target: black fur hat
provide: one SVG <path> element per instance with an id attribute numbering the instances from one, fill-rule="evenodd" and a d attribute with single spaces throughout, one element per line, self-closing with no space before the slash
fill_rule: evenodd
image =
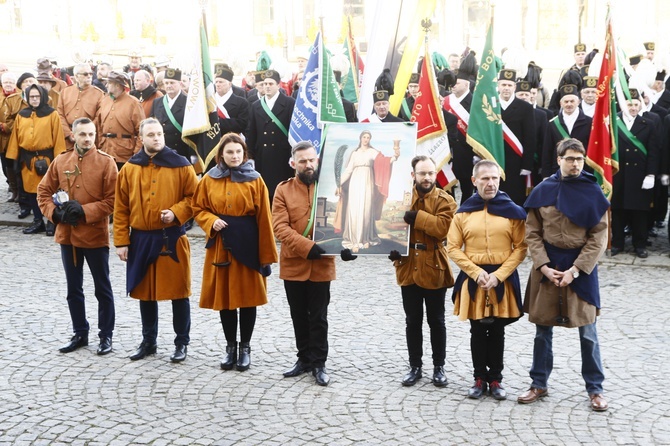
<path id="1" fill-rule="evenodd" d="M 394 93 L 394 80 L 389 70 L 391 69 L 385 68 L 381 74 L 377 79 L 375 83 L 375 90 L 384 90 L 388 92 L 389 96 L 392 96 Z"/>

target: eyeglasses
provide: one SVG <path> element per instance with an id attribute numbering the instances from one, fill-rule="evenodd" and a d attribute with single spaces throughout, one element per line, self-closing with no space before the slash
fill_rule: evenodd
<path id="1" fill-rule="evenodd" d="M 29 95 L 29 97 L 28 95 L 29 99 L 40 99 L 41 97 L 41 95 Z"/>
<path id="2" fill-rule="evenodd" d="M 570 163 L 575 163 L 573 162 L 582 163 L 586 160 L 585 159 L 584 157 L 575 157 L 570 156 L 566 157 L 562 157 L 560 158 Z"/>
<path id="3" fill-rule="evenodd" d="M 89 77 L 87 76 L 92 76 L 93 73 L 91 72 L 85 72 L 81 73 L 78 73 L 79 75 Z"/>
<path id="4" fill-rule="evenodd" d="M 427 172 L 415 172 L 416 176 L 425 177 L 429 176 L 430 177 L 438 175 L 436 174 L 438 173 L 434 171 L 431 171 Z"/>

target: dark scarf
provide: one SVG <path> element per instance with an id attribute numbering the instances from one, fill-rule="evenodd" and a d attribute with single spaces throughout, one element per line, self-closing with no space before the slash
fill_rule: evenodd
<path id="1" fill-rule="evenodd" d="M 162 167 L 175 168 L 179 167 L 190 166 L 191 164 L 188 159 L 180 155 L 174 150 L 166 146 L 162 150 L 152 157 L 149 156 L 144 149 L 142 149 L 131 157 L 127 162 L 130 163 L 142 166 L 148 166 L 151 160 L 156 166 Z"/>
<path id="2" fill-rule="evenodd" d="M 141 91 L 135 90 L 129 93 L 132 95 L 142 102 L 146 100 L 156 93 L 156 88 L 152 85 L 148 85 L 145 89 Z"/>
<path id="3" fill-rule="evenodd" d="M 25 90 L 25 100 L 29 103 L 28 97 L 32 89 L 37 89 L 40 94 L 40 102 L 38 106 L 34 108 L 30 105 L 19 112 L 19 115 L 25 118 L 29 118 L 34 111 L 39 118 L 45 117 L 56 111 L 47 104 L 49 99 L 47 90 L 43 87 L 34 83 Z"/>
<path id="4" fill-rule="evenodd" d="M 248 160 L 239 166 L 234 168 L 230 168 L 222 161 L 207 172 L 207 174 L 213 178 L 218 179 L 228 177 L 230 177 L 232 182 L 239 183 L 252 181 L 260 177 L 260 175 L 255 169 L 255 165 L 253 160 Z"/>
<path id="5" fill-rule="evenodd" d="M 508 195 L 504 191 L 500 191 L 491 199 L 486 201 L 476 192 L 462 204 L 456 213 L 467 212 L 476 212 L 484 209 L 485 205 L 487 208 L 487 212 L 494 215 L 510 219 L 525 220 L 527 215 L 524 209 L 514 203 Z"/>
<path id="6" fill-rule="evenodd" d="M 580 175 L 575 177 L 562 177 L 560 168 L 556 173 L 543 181 L 534 188 L 524 204 L 525 209 L 533 209 L 548 206 L 554 206 L 574 224 L 580 227 L 589 229 L 597 225 L 610 205 L 596 181 L 595 176 L 583 170 Z"/>

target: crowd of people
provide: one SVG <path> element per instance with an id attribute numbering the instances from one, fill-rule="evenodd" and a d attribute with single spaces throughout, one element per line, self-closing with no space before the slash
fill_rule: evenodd
<path id="1" fill-rule="evenodd" d="M 189 81 L 178 68 L 161 63 L 155 71 L 133 54 L 121 71 L 106 63 L 74 65 L 70 77 L 45 58 L 37 60 L 36 72 L 18 76 L 0 64 L 0 153 L 10 201 L 18 204 L 19 218 L 34 217 L 24 234 L 47 233 L 60 245 L 74 336 L 59 350 L 66 354 L 87 345 L 90 328 L 86 316 L 82 281 L 84 260 L 90 267 L 98 302 L 99 356 L 113 351 L 114 299 L 109 276 L 110 218 L 117 257 L 127 264 L 126 292 L 139 302 L 143 338 L 129 359 L 140 360 L 157 352 L 158 301 L 171 300 L 175 335 L 172 363 L 186 360 L 189 342 L 191 281 L 189 230 L 195 220 L 208 238 L 199 307 L 218 310 L 226 343 L 221 369 L 245 371 L 251 366 L 251 343 L 258 307 L 267 303 L 267 279 L 273 263 L 279 263 L 294 329 L 298 361 L 283 374 L 289 378 L 311 371 L 318 385 L 328 385 L 328 306 L 337 263 L 312 240 L 320 156 L 310 143 L 289 144 L 288 132 L 299 74 L 286 84 L 271 67 L 245 74 L 241 87 L 233 84 L 235 74 L 228 64 L 215 64 L 216 104 L 222 136 L 209 170 L 202 171 L 196 150 L 181 138 Z M 552 95 L 541 82 L 541 68 L 530 61 L 522 78 L 512 66 L 500 66 L 498 88 L 505 131 L 505 171 L 492 161 L 479 159 L 465 138 L 478 70 L 474 52 L 454 56 L 436 72 L 453 159 L 453 169 L 462 192 L 458 207 L 453 194 L 438 188 L 436 162 L 425 155 L 412 159 L 413 190 L 410 210 L 404 214 L 410 242 L 407 253 L 390 252 L 402 298 L 410 371 L 401 379 L 404 386 L 413 386 L 423 377 L 423 306 L 431 333 L 434 386 L 447 386 L 445 308 L 446 289 L 453 287 L 454 316 L 470 322 L 474 386 L 467 391 L 470 398 L 508 398 L 502 383 L 505 326 L 527 314 L 536 327 L 530 389 L 517 399 L 526 405 L 546 396 L 553 363 L 552 327 L 579 327 L 584 379 L 592 410 L 607 410 L 595 320 L 601 311 L 596 262 L 607 246 L 609 204 L 585 164 L 598 81 L 586 66 L 598 56 L 579 43 L 574 47 L 575 64 L 566 70 Z M 630 59 L 630 96 L 616 130 L 619 134 L 619 173 L 615 175 L 612 202 L 612 256 L 622 252 L 628 230 L 637 257 L 647 257 L 648 237 L 664 224 L 668 200 L 668 145 L 670 141 L 670 83 L 659 69 L 653 82 L 645 84 L 634 70 L 644 64 L 639 56 Z M 356 202 L 373 198 L 349 192 L 342 260 L 353 261 L 359 249 L 379 242 L 374 221 L 361 219 Z M 369 167 L 378 154 L 365 130 L 342 178 L 343 187 L 373 191 L 374 173 Z M 419 74 L 411 76 L 398 118 L 390 112 L 384 72 L 373 95 L 374 108 L 364 122 L 403 122 L 411 119 L 412 106 L 419 92 Z M 517 268 L 529 252 L 533 267 L 523 295 Z M 653 43 L 647 43 L 647 61 L 653 58 Z M 461 273 L 454 279 L 450 260 L 457 265 Z"/>

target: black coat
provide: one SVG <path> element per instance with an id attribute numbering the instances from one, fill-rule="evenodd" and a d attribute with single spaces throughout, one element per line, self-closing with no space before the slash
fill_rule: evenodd
<path id="1" fill-rule="evenodd" d="M 246 92 L 246 97 L 247 101 L 251 104 L 259 100 L 258 93 L 258 89 L 254 88 Z"/>
<path id="2" fill-rule="evenodd" d="M 230 117 L 229 119 L 222 118 L 219 115 L 219 121 L 221 129 L 221 135 L 231 132 L 238 133 L 243 133 L 246 129 L 248 125 L 250 104 L 246 99 L 233 93 L 224 104 L 224 106 Z"/>
<path id="3" fill-rule="evenodd" d="M 251 106 L 248 126 L 245 133 L 250 158 L 255 159 L 255 168 L 260 173 L 268 188 L 271 202 L 277 185 L 282 181 L 294 176 L 294 172 L 289 163 L 291 156 L 291 147 L 288 138 L 272 120 L 264 110 L 260 101 L 255 101 Z M 272 110 L 273 113 L 288 131 L 295 101 L 292 97 L 279 93 Z"/>
<path id="4" fill-rule="evenodd" d="M 234 95 L 239 97 L 246 98 L 247 93 L 245 89 L 237 86 L 235 85 L 231 85 L 232 90 Z"/>
<path id="5" fill-rule="evenodd" d="M 406 122 L 394 115 L 389 112 L 385 118 L 380 120 L 382 121 L 380 122 Z"/>
<path id="6" fill-rule="evenodd" d="M 343 98 L 342 97 L 342 101 L 346 119 L 347 122 L 352 123 L 358 122 L 355 105 L 354 103 Z"/>
<path id="7" fill-rule="evenodd" d="M 536 126 L 536 143 L 533 160 L 532 176 L 534 186 L 542 180 L 541 171 L 543 156 L 543 147 L 544 141 L 547 131 L 548 123 L 550 118 L 547 113 L 549 111 L 540 107 L 534 107 Z"/>
<path id="8" fill-rule="evenodd" d="M 668 109 L 670 109 L 670 90 L 665 89 L 667 90 L 664 90 L 659 99 L 657 100 L 656 105 Z"/>
<path id="9" fill-rule="evenodd" d="M 181 137 L 181 131 L 174 126 L 168 116 L 163 101 L 163 97 L 154 99 L 150 115 L 158 120 L 162 124 L 165 137 L 165 142 L 167 146 L 177 151 L 180 155 L 184 156 L 192 162 L 191 156 L 195 154 L 194 150 L 185 143 Z M 182 91 L 177 98 L 171 109 L 172 114 L 179 125 L 183 125 L 185 111 L 187 98 Z"/>
<path id="10" fill-rule="evenodd" d="M 641 190 L 643 181 L 646 175 L 658 175 L 660 160 L 658 142 L 658 131 L 654 120 L 648 118 L 646 114 L 642 116 L 637 116 L 630 131 L 644 146 L 647 150 L 647 155 L 633 145 L 623 136 L 623 132 L 619 129 L 619 144 L 618 148 L 619 156 L 619 171 L 613 177 L 612 209 L 637 210 L 648 211 L 653 200 L 653 189 Z"/>
<path id="11" fill-rule="evenodd" d="M 567 131 L 562 112 L 549 122 L 543 145 L 542 166 L 542 177 L 546 178 L 554 174 L 558 168 L 556 148 L 559 142 L 564 139 L 554 123 L 554 120 L 558 120 Z M 580 107 L 578 111 L 579 114 L 571 132 L 569 132 L 570 137 L 577 139 L 581 142 L 586 150 L 588 146 L 592 122 L 592 118 L 584 114 Z"/>
<path id="12" fill-rule="evenodd" d="M 458 117 L 450 112 L 445 112 L 445 124 L 447 125 L 448 135 L 453 158 L 452 167 L 453 171 L 459 182 L 467 188 L 467 183 L 471 184 L 471 180 L 473 165 L 473 159 L 474 153 L 472 148 L 466 141 L 466 136 L 458 128 Z M 472 98 L 472 94 L 468 92 L 465 97 L 461 100 L 460 104 L 469 112 L 471 107 Z"/>
<path id="13" fill-rule="evenodd" d="M 501 183 L 500 190 L 505 191 L 516 204 L 522 206 L 526 198 L 526 177 L 520 175 L 522 168 L 532 172 L 534 152 L 536 144 L 535 116 L 534 107 L 529 103 L 515 98 L 508 107 L 501 112 L 502 118 L 505 123 L 522 144 L 524 150 L 522 156 L 518 155 L 505 140 L 504 146 L 505 150 L 505 180 Z"/>
<path id="14" fill-rule="evenodd" d="M 410 121 L 415 101 L 414 97 L 408 94 L 404 99 L 407 105 L 409 111 L 409 115 L 408 116 L 402 104 L 398 113 L 398 118 L 402 119 L 403 121 L 408 122 Z"/>

